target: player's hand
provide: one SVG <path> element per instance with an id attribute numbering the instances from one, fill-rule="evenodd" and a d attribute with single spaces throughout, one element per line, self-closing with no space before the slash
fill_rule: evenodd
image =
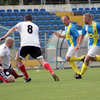
<path id="1" fill-rule="evenodd" d="M 79 46 L 76 46 L 74 49 L 75 53 L 76 52 L 79 50 Z"/>
<path id="2" fill-rule="evenodd" d="M 59 36 L 60 35 L 56 32 L 53 32 L 58 38 Z"/>
<path id="3" fill-rule="evenodd" d="M 3 36 L 1 39 L 0 37 L 0 41 L 4 40 Z"/>

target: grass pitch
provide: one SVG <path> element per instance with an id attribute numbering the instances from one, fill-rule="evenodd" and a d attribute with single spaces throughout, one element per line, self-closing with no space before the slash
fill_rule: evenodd
<path id="1" fill-rule="evenodd" d="M 93 69 L 88 69 L 85 75 L 82 80 L 77 80 L 73 78 L 74 73 L 73 72 L 72 70 L 59 70 L 55 71 L 56 73 L 60 78 L 60 82 L 54 82 L 52 78 L 47 71 L 41 70 L 40 72 L 36 72 L 35 70 L 28 71 L 32 79 L 33 80 L 29 83 L 24 83 L 24 82 L 23 78 L 17 79 L 15 83 L 5 84 L 0 84 L 0 100 L 100 100 L 100 68 L 91 68 Z"/>

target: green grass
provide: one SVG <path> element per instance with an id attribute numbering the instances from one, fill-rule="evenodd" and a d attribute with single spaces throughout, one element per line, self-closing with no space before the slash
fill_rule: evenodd
<path id="1" fill-rule="evenodd" d="M 73 78 L 74 73 L 73 72 L 72 70 L 59 70 L 55 71 L 60 78 L 62 80 L 59 82 L 54 82 L 52 78 L 47 71 L 41 70 L 43 71 L 37 72 L 34 70 L 28 71 L 32 79 L 33 80 L 29 83 L 24 83 L 23 80 L 24 82 L 23 78 L 17 79 L 15 83 L 5 84 L 0 84 L 0 100 L 100 100 L 100 69 L 98 68 L 94 68 L 92 69 L 88 69 L 88 70 L 82 80 L 77 80 Z"/>

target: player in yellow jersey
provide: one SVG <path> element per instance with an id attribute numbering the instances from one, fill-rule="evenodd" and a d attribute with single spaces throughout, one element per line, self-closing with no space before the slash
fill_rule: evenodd
<path id="1" fill-rule="evenodd" d="M 82 31 L 82 36 L 80 37 L 81 41 L 83 39 L 85 34 L 88 34 L 88 52 L 86 56 L 83 64 L 82 67 L 80 75 L 83 75 L 88 67 L 89 63 L 89 61 L 100 61 L 100 56 L 98 55 L 97 57 L 98 52 L 100 52 L 100 23 L 94 22 L 92 20 L 92 16 L 88 13 L 87 13 L 83 16 L 83 20 L 85 24 L 84 25 Z"/>
<path id="2" fill-rule="evenodd" d="M 68 46 L 68 51 L 66 55 L 66 60 L 67 60 L 74 71 L 78 76 L 78 78 L 79 76 L 81 80 L 81 76 L 79 75 L 80 73 L 75 63 L 73 62 L 76 61 L 80 61 L 84 59 L 84 57 L 76 57 L 75 55 L 77 52 L 79 48 L 79 46 L 81 42 L 82 41 L 78 41 L 80 40 L 80 36 L 75 26 L 76 25 L 73 25 L 70 21 L 70 20 L 69 16 L 66 16 L 62 17 L 62 22 L 64 23 L 65 27 L 65 34 L 63 35 L 58 34 L 60 33 L 54 32 L 54 33 L 57 37 L 64 38 L 66 38 L 67 42 L 69 47 Z M 77 77 L 76 78 L 77 80 Z"/>

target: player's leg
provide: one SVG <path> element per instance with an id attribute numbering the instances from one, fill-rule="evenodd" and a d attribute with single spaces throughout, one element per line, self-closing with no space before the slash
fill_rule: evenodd
<path id="1" fill-rule="evenodd" d="M 100 55 L 95 55 L 97 56 L 96 57 L 95 61 L 99 61 L 100 63 Z M 96 47 L 97 54 L 100 52 L 100 47 Z"/>
<path id="2" fill-rule="evenodd" d="M 66 56 L 66 60 L 67 60 L 70 66 L 71 66 L 75 73 L 80 74 L 80 72 L 77 67 L 74 61 L 70 61 L 70 57 L 68 56 Z"/>
<path id="3" fill-rule="evenodd" d="M 34 47 L 34 46 L 30 48 L 30 52 L 29 53 L 32 58 L 37 59 L 42 66 L 48 71 L 50 72 L 50 73 L 53 77 L 55 81 L 59 81 L 59 78 L 56 76 L 48 62 L 45 61 L 43 57 L 41 52 L 41 48 L 37 47 Z"/>
<path id="4" fill-rule="evenodd" d="M 12 76 L 9 70 L 10 69 L 3 69 L 5 70 L 1 71 L 0 76 L 0 80 L 3 80 L 1 81 L 7 83 L 14 82 L 15 82 L 15 80 L 14 76 Z"/>
<path id="5" fill-rule="evenodd" d="M 96 54 L 98 50 L 98 48 L 94 46 L 91 47 L 91 49 L 90 47 L 87 55 L 82 66 L 81 73 L 79 74 L 83 75 L 87 69 L 89 64 L 89 61 L 96 61 Z"/>
<path id="6" fill-rule="evenodd" d="M 25 68 L 25 66 L 22 61 L 22 58 L 25 58 L 27 55 L 27 48 L 21 48 L 17 54 L 15 58 L 16 62 L 16 64 L 21 72 L 22 72 L 25 78 L 26 83 L 27 82 L 31 81 L 31 77 L 30 79 L 29 76 Z"/>
<path id="7" fill-rule="evenodd" d="M 0 83 L 4 83 L 2 82 L 7 83 L 8 83 L 8 80 L 4 78 L 4 77 L 0 75 Z"/>
<path id="8" fill-rule="evenodd" d="M 12 68 L 11 64 L 10 63 L 9 70 L 11 74 L 12 75 L 16 78 L 18 78 L 19 77 L 16 71 Z"/>
<path id="9" fill-rule="evenodd" d="M 100 55 L 96 55 L 96 61 L 100 61 Z"/>
<path id="10" fill-rule="evenodd" d="M 74 64 L 74 60 L 71 60 L 72 56 L 75 57 L 74 54 L 75 55 L 74 47 L 70 47 L 69 46 L 68 51 L 66 55 L 66 59 L 69 63 L 70 67 L 71 66 L 75 73 L 79 74 L 80 73 L 75 63 Z M 77 57 L 76 57 L 77 59 L 81 59 Z"/>
<path id="11" fill-rule="evenodd" d="M 83 75 L 87 69 L 89 64 L 89 62 L 91 58 L 91 57 L 87 55 L 85 59 L 83 64 L 82 65 L 81 71 L 80 75 Z"/>
<path id="12" fill-rule="evenodd" d="M 70 61 L 84 61 L 85 57 L 86 56 L 79 56 L 81 57 L 73 56 L 71 58 L 70 56 Z"/>
<path id="13" fill-rule="evenodd" d="M 15 70 L 16 69 L 12 68 L 10 70 L 11 74 L 16 78 L 14 79 L 21 77 L 23 77 L 23 74 L 19 75 Z"/>
<path id="14" fill-rule="evenodd" d="M 43 57 L 37 60 L 41 63 L 39 64 L 43 64 L 42 65 L 46 70 L 50 72 L 50 73 L 54 79 L 55 81 L 59 81 L 59 77 L 54 73 L 52 68 L 51 68 L 50 64 L 43 59 Z"/>

